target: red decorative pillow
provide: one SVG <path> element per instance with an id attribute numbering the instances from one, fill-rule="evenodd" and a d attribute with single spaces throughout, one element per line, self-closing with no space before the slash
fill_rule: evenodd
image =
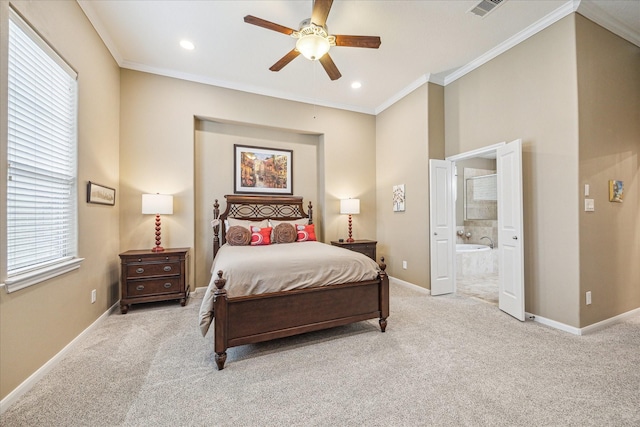
<path id="1" fill-rule="evenodd" d="M 271 235 L 272 227 L 267 227 L 263 228 L 252 226 L 251 229 L 252 234 L 251 235 L 251 246 L 265 245 L 269 245 L 271 242 Z"/>
<path id="2" fill-rule="evenodd" d="M 314 224 L 310 225 L 296 225 L 297 231 L 297 240 L 301 242 L 302 241 L 317 241 L 315 233 Z"/>

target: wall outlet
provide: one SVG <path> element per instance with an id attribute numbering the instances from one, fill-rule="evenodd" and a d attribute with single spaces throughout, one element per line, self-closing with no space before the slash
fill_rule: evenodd
<path id="1" fill-rule="evenodd" d="M 407 268 L 407 261 L 402 261 L 402 268 L 406 270 Z"/>
<path id="2" fill-rule="evenodd" d="M 97 292 L 95 289 L 91 291 L 91 302 L 92 304 L 96 302 L 97 296 Z"/>
<path id="3" fill-rule="evenodd" d="M 592 302 L 592 298 L 591 291 L 587 291 L 586 294 L 586 305 L 590 305 Z"/>

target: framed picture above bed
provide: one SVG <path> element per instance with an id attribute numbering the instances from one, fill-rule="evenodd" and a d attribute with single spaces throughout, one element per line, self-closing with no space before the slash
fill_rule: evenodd
<path id="1" fill-rule="evenodd" d="M 292 156 L 292 150 L 287 150 L 241 145 L 235 144 L 234 149 L 234 192 L 238 194 L 266 194 L 293 195 Z"/>

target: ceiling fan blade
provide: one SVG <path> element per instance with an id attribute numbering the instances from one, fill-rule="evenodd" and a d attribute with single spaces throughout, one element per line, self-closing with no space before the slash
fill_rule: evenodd
<path id="1" fill-rule="evenodd" d="M 311 18 L 311 22 L 319 26 L 324 26 L 326 22 L 333 0 L 315 0 L 313 6 Z"/>
<path id="2" fill-rule="evenodd" d="M 328 53 L 324 54 L 319 60 L 325 70 L 329 76 L 331 80 L 336 80 L 340 78 L 341 74 L 337 68 L 335 64 Z"/>
<path id="3" fill-rule="evenodd" d="M 250 15 L 244 16 L 244 22 L 258 26 L 288 35 L 290 35 L 295 31 L 292 29 L 272 22 Z"/>
<path id="4" fill-rule="evenodd" d="M 268 69 L 272 70 L 270 71 L 279 71 L 299 55 L 301 53 L 294 48 L 278 61 Z"/>
<path id="5" fill-rule="evenodd" d="M 335 40 L 336 46 L 354 47 L 365 48 L 373 48 L 377 49 L 381 45 L 381 41 L 380 37 L 376 36 L 362 36 L 340 35 L 336 35 Z"/>

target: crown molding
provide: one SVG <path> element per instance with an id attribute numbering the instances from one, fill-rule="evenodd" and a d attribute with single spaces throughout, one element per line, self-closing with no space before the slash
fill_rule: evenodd
<path id="1" fill-rule="evenodd" d="M 266 89 L 262 87 L 240 84 L 223 80 L 216 79 L 200 75 L 179 72 L 174 70 L 156 67 L 152 67 L 139 63 L 127 61 L 123 61 L 119 66 L 122 68 L 183 80 L 254 94 L 313 105 L 344 110 L 371 115 L 375 115 L 375 110 L 348 104 L 335 103 L 298 95 L 286 92 Z"/>
<path id="2" fill-rule="evenodd" d="M 444 78 L 445 86 L 451 83 L 483 65 L 503 53 L 553 24 L 561 19 L 574 12 L 577 6 L 575 0 L 569 0 L 563 5 L 548 15 L 513 36 L 469 63 L 459 68 Z"/>
<path id="3" fill-rule="evenodd" d="M 410 84 L 408 85 L 374 109 L 375 116 L 388 108 L 418 88 L 427 83 L 433 83 L 444 87 L 444 79 L 431 73 L 426 74 L 421 76 Z"/>
<path id="4" fill-rule="evenodd" d="M 640 46 L 640 33 L 631 28 L 619 20 L 606 13 L 605 11 L 592 2 L 583 0 L 582 1 L 576 0 L 578 4 L 577 8 L 577 12 L 592 21 L 637 46 Z"/>
<path id="5" fill-rule="evenodd" d="M 117 62 L 120 67 L 124 59 L 116 47 L 116 45 L 110 37 L 102 21 L 89 0 L 77 0 L 77 2 L 87 18 L 98 34 L 116 62 Z"/>

